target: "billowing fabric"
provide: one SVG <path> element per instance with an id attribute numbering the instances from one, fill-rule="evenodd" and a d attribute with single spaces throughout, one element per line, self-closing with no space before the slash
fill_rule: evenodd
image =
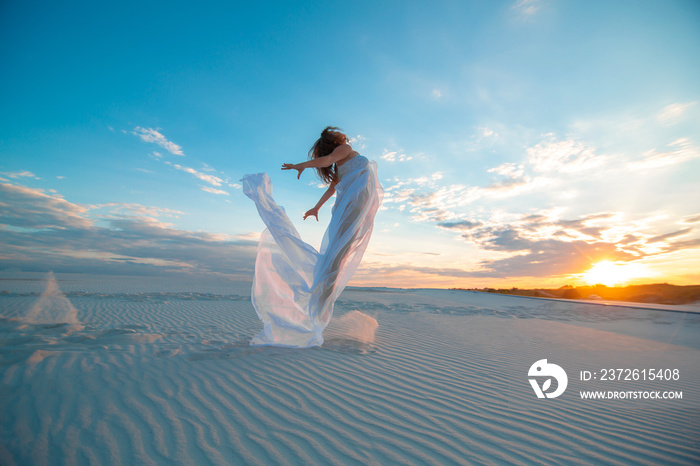
<path id="1" fill-rule="evenodd" d="M 242 179 L 244 193 L 253 200 L 266 227 L 260 239 L 256 261 L 251 297 L 253 305 L 264 326 L 262 331 L 251 340 L 250 345 L 274 345 L 296 347 L 318 346 L 323 343 L 323 331 L 331 319 L 335 302 L 357 268 L 369 242 L 376 213 L 383 197 L 383 190 L 378 180 L 376 163 L 358 154 L 338 167 L 339 182 L 336 186 L 336 200 L 332 210 L 332 216 L 319 251 L 303 241 L 283 209 L 273 200 L 271 181 L 266 173 L 247 175 Z"/>

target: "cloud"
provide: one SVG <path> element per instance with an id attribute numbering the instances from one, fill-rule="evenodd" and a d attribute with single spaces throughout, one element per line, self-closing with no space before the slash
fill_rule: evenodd
<path id="1" fill-rule="evenodd" d="M 413 158 L 404 154 L 400 154 L 396 151 L 388 152 L 385 148 L 384 153 L 380 158 L 388 162 L 403 162 L 411 160 Z"/>
<path id="2" fill-rule="evenodd" d="M 173 154 L 183 156 L 185 155 L 180 146 L 170 141 L 162 134 L 156 130 L 151 128 L 136 127 L 132 133 L 136 135 L 146 142 L 154 143 Z"/>
<path id="3" fill-rule="evenodd" d="M 667 166 L 674 165 L 694 159 L 700 158 L 700 151 L 688 138 L 681 138 L 667 145 L 671 150 L 660 152 L 654 149 L 643 154 L 642 160 L 635 161 L 629 164 L 630 168 L 636 170 L 643 170 L 659 168 Z"/>
<path id="4" fill-rule="evenodd" d="M 522 242 L 521 247 L 522 254 L 517 254 L 507 258 L 487 261 L 482 262 L 484 273 L 490 273 L 496 277 L 513 277 L 524 276 L 540 278 L 578 273 L 590 267 L 591 264 L 604 260 L 623 261 L 636 259 L 638 258 L 623 251 L 618 250 L 614 244 L 602 242 L 590 243 L 579 241 L 569 242 L 551 239 L 531 242 Z M 503 240 L 503 246 L 507 247 L 512 244 L 512 240 Z"/>
<path id="5" fill-rule="evenodd" d="M 437 225 L 442 228 L 450 230 L 454 230 L 467 231 L 480 227 L 484 224 L 478 221 L 462 220 L 455 221 L 439 222 Z"/>
<path id="6" fill-rule="evenodd" d="M 468 203 L 473 200 L 468 193 L 469 190 L 475 191 L 479 188 L 469 188 L 463 185 L 440 186 L 439 183 L 443 176 L 442 172 L 436 172 L 432 174 L 416 178 L 409 178 L 402 181 L 394 177 L 394 184 L 386 186 L 383 201 L 383 208 L 394 207 L 402 212 L 408 207 L 414 221 L 444 221 L 454 217 L 448 210 Z"/>
<path id="7" fill-rule="evenodd" d="M 146 206 L 135 203 L 112 202 L 98 205 L 92 208 L 90 212 L 94 212 L 99 209 L 109 209 L 109 215 L 122 216 L 126 215 L 135 216 L 155 218 L 163 216 L 177 217 L 184 214 L 184 212 L 176 210 L 151 206 Z"/>
<path id="8" fill-rule="evenodd" d="M 490 173 L 494 173 L 511 178 L 522 178 L 524 174 L 524 164 L 505 163 L 496 167 L 486 170 Z"/>
<path id="9" fill-rule="evenodd" d="M 353 148 L 362 150 L 362 149 L 366 148 L 366 139 L 364 136 L 357 134 L 359 135 L 349 137 L 348 140 L 349 143 Z"/>
<path id="10" fill-rule="evenodd" d="M 414 221 L 429 221 L 442 222 L 459 216 L 458 211 L 482 198 L 504 198 L 545 186 L 549 181 L 545 179 L 533 179 L 529 177 L 524 177 L 520 179 L 512 178 L 507 178 L 483 187 L 454 184 L 446 186 L 440 186 L 436 183 L 443 177 L 439 172 L 429 177 L 421 177 L 398 182 L 385 188 L 385 195 L 383 203 L 386 207 L 394 205 L 401 211 L 408 207 Z"/>
<path id="11" fill-rule="evenodd" d="M 691 239 L 683 241 L 679 241 L 671 243 L 667 243 L 664 247 L 661 252 L 664 253 L 669 253 L 677 251 L 688 250 L 686 249 L 696 248 L 700 247 L 700 238 Z"/>
<path id="12" fill-rule="evenodd" d="M 154 151 L 148 155 L 153 159 L 162 161 L 166 164 L 178 170 L 188 173 L 205 182 L 213 186 L 218 187 L 229 181 L 211 173 L 218 171 L 206 163 L 202 163 L 201 171 L 162 159 L 162 154 L 156 151 Z M 136 127 L 134 133 L 147 142 L 154 142 L 174 154 L 184 156 L 184 154 L 179 146 L 166 139 L 162 134 L 155 130 L 148 128 Z M 221 189 L 216 189 L 202 186 L 202 190 L 211 193 L 221 195 L 228 195 L 229 193 Z M 236 187 L 234 184 L 229 186 Z"/>
<path id="13" fill-rule="evenodd" d="M 0 172 L 0 175 L 13 179 L 23 178 L 24 177 L 28 178 L 41 179 L 31 172 L 27 171 L 21 171 L 19 172 Z"/>
<path id="14" fill-rule="evenodd" d="M 643 173 L 643 178 L 630 171 L 677 165 L 700 157 L 700 150 L 690 138 L 661 139 L 672 142 L 665 148 L 647 151 L 659 137 L 667 138 L 670 131 L 659 127 L 660 120 L 653 114 L 639 118 L 612 118 L 586 129 L 584 125 L 565 137 L 550 133 L 542 136 L 523 150 L 484 169 L 492 179 L 474 185 L 454 182 L 458 175 L 450 171 L 438 179 L 428 176 L 406 179 L 395 178 L 386 183 L 383 208 L 397 211 L 417 222 L 431 222 L 438 228 L 455 233 L 455 237 L 468 243 L 468 251 L 490 255 L 476 271 L 472 265 L 465 265 L 467 275 L 477 277 L 529 277 L 580 273 L 595 261 L 606 260 L 629 262 L 673 252 L 697 247 L 700 240 L 696 226 L 700 221 L 700 213 L 674 219 L 672 211 L 647 214 L 642 210 L 617 211 L 618 206 L 632 198 L 638 189 L 637 209 L 658 205 L 659 197 L 670 198 L 674 193 L 644 192 L 650 180 L 655 190 L 660 189 L 659 180 L 651 180 L 652 173 Z M 484 126 L 475 133 L 482 138 L 494 137 L 493 144 L 480 146 L 478 152 L 470 148 L 465 154 L 474 157 L 476 164 L 458 161 L 473 168 L 492 154 L 500 158 L 514 148 L 501 136 Z M 687 116 L 689 105 L 669 106 L 661 113 L 673 118 Z M 548 207 L 548 211 L 522 212 L 533 204 Z M 681 209 L 687 208 L 689 200 L 675 196 Z M 397 152 L 384 151 L 387 161 L 395 161 Z M 655 133 L 657 139 L 639 137 L 640 132 Z M 502 134 L 511 134 L 506 127 L 494 126 Z M 591 206 L 612 211 L 590 212 Z M 565 217 L 567 209 L 580 215 Z M 592 144 L 591 140 L 600 141 L 601 150 Z M 637 216 L 637 220 L 625 220 L 625 215 Z M 579 133 L 589 135 L 586 139 L 578 138 Z M 620 141 L 630 142 L 622 147 Z M 604 137 L 595 137 L 602 131 Z"/>
<path id="15" fill-rule="evenodd" d="M 695 214 L 697 215 L 692 215 L 682 219 L 681 223 L 688 224 L 696 223 L 700 222 L 700 214 Z"/>
<path id="16" fill-rule="evenodd" d="M 663 108 L 661 112 L 656 116 L 657 121 L 663 125 L 668 126 L 674 125 L 680 121 L 689 108 L 695 105 L 695 102 L 690 102 L 685 104 L 679 103 L 674 103 L 667 106 Z"/>
<path id="17" fill-rule="evenodd" d="M 498 198 L 509 197 L 532 190 L 537 185 L 533 182 L 533 178 L 525 177 L 521 179 L 507 179 L 489 185 L 482 190 L 483 194 L 493 198 Z M 546 181 L 542 179 L 536 179 L 536 181 Z"/>
<path id="18" fill-rule="evenodd" d="M 693 234 L 695 230 L 690 227 L 662 235 L 656 235 L 651 232 L 648 225 L 655 218 L 648 218 L 625 223 L 621 212 L 602 212 L 585 215 L 575 219 L 560 219 L 556 210 L 521 216 L 511 221 L 464 219 L 438 223 L 439 227 L 460 233 L 461 238 L 483 250 L 507 255 L 481 262 L 480 276 L 505 277 L 515 277 L 519 276 L 542 277 L 578 273 L 587 268 L 593 263 L 604 260 L 619 261 L 629 261 L 678 250 L 697 247 L 700 243 L 700 237 L 682 241 L 672 241 L 679 237 Z"/>
<path id="19" fill-rule="evenodd" d="M 545 193 L 549 196 L 556 196 L 561 199 L 577 196 L 576 186 L 585 182 L 587 191 L 596 179 L 601 180 L 626 171 L 656 168 L 680 163 L 700 157 L 700 150 L 686 138 L 677 139 L 669 145 L 670 150 L 661 152 L 654 150 L 645 153 L 641 160 L 598 153 L 595 147 L 573 138 L 561 139 L 552 134 L 546 134 L 540 142 L 526 149 L 526 159 L 522 162 L 505 162 L 486 170 L 495 176 L 491 183 L 483 186 L 472 186 L 456 184 L 441 187 L 439 179 L 424 177 L 405 180 L 393 179 L 394 183 L 386 187 L 385 208 L 411 213 L 412 220 L 441 223 L 458 220 L 466 216 L 468 206 L 483 206 L 489 202 L 529 194 Z M 395 157 L 394 153 L 389 153 L 388 159 Z"/>
<path id="20" fill-rule="evenodd" d="M 230 194 L 226 191 L 209 187 L 205 186 L 201 186 L 201 189 L 206 192 L 219 195 L 228 195 Z"/>
<path id="21" fill-rule="evenodd" d="M 490 169 L 486 172 L 497 174 L 503 178 L 492 183 L 484 188 L 480 188 L 481 194 L 488 197 L 499 198 L 507 197 L 522 193 L 540 187 L 551 184 L 551 180 L 543 177 L 531 177 L 525 174 L 525 164 L 504 163 L 496 167 Z"/>
<path id="22" fill-rule="evenodd" d="M 412 217 L 414 221 L 425 221 L 442 222 L 452 220 L 458 216 L 453 212 L 460 207 L 472 202 L 480 196 L 478 188 L 455 184 L 445 187 L 439 188 L 437 191 L 425 193 L 411 193 L 408 200 Z"/>
<path id="23" fill-rule="evenodd" d="M 679 236 L 683 236 L 688 234 L 694 229 L 690 228 L 684 228 L 684 229 L 674 232 L 660 235 L 650 238 L 645 242 L 650 243 L 654 243 L 678 237 Z"/>
<path id="24" fill-rule="evenodd" d="M 481 137 L 486 138 L 497 138 L 498 136 L 498 132 L 497 134 L 494 130 L 487 127 L 483 127 L 479 128 Z"/>
<path id="25" fill-rule="evenodd" d="M 0 183 L 0 223 L 6 227 L 16 227 L 28 229 L 48 229 L 89 228 L 93 222 L 84 217 L 85 213 L 89 211 L 89 207 L 76 204 L 67 201 L 57 194 L 46 194 L 44 190 L 6 183 Z"/>
<path id="26" fill-rule="evenodd" d="M 210 184 L 214 186 L 221 186 L 224 181 L 220 178 L 216 176 L 200 172 L 192 168 L 188 167 L 184 167 L 178 164 L 174 164 L 167 161 L 165 163 L 181 171 L 192 174 L 197 178 Z"/>
<path id="27" fill-rule="evenodd" d="M 390 266 L 386 265 L 375 265 L 369 264 L 363 264 L 361 271 L 370 271 L 373 277 L 379 276 L 384 277 L 397 274 L 404 274 L 411 272 L 427 275 L 433 275 L 442 277 L 461 278 L 484 277 L 495 277 L 494 273 L 490 271 L 473 271 L 456 268 L 438 267 L 407 265 Z M 505 276 L 498 276 L 501 278 L 505 278 Z"/>
<path id="28" fill-rule="evenodd" d="M 561 141 L 556 139 L 553 134 L 548 134 L 545 141 L 541 142 L 533 147 L 527 149 L 528 158 L 528 162 L 534 171 L 544 173 L 579 173 L 592 170 L 598 168 L 606 161 L 606 157 L 595 154 L 595 148 L 586 146 L 582 143 L 571 139 Z"/>
<path id="29" fill-rule="evenodd" d="M 154 217 L 161 216 L 176 216 L 183 213 L 174 210 L 126 203 L 110 203 L 97 206 L 80 206 L 55 195 L 47 195 L 40 190 L 14 185 L 0 184 L 0 241 L 4 246 L 0 262 L 3 267 L 42 271 L 108 273 L 155 274 L 165 272 L 196 271 L 240 275 L 243 279 L 252 275 L 257 246 L 255 238 L 242 238 L 225 235 L 178 230 Z M 88 216 L 96 213 L 107 226 L 100 226 Z M 104 209 L 108 214 L 99 214 Z"/>
<path id="30" fill-rule="evenodd" d="M 466 206 L 480 200 L 504 199 L 528 193 L 540 192 L 571 185 L 571 176 L 596 176 L 597 170 L 609 163 L 610 157 L 596 154 L 595 148 L 573 139 L 560 140 L 548 133 L 542 141 L 526 150 L 527 158 L 524 163 L 506 162 L 486 170 L 497 177 L 487 186 L 469 186 L 457 184 L 446 186 L 439 186 L 439 180 L 443 177 L 421 177 L 403 181 L 396 179 L 394 184 L 385 188 L 386 196 L 384 202 L 385 206 L 395 205 L 402 212 L 408 207 L 415 221 L 433 221 L 440 222 L 459 217 Z M 384 154 L 389 161 L 394 160 L 396 152 Z M 568 193 L 558 193 L 562 196 Z"/>
<path id="31" fill-rule="evenodd" d="M 478 250 L 490 253 L 491 257 L 481 262 L 479 268 L 445 272 L 444 276 L 481 278 L 546 277 L 576 274 L 590 267 L 592 263 L 604 260 L 624 262 L 700 246 L 696 229 L 690 227 L 659 235 L 652 226 L 666 217 L 658 214 L 635 220 L 625 221 L 622 212 L 596 212 L 574 218 L 562 218 L 563 208 L 556 208 L 525 214 L 515 214 L 479 208 L 480 216 L 460 214 L 459 205 L 485 196 L 485 188 L 454 185 L 441 188 L 434 186 L 435 191 L 425 193 L 405 186 L 388 192 L 396 194 L 393 201 L 403 200 L 410 208 L 413 220 L 434 222 L 438 228 L 459 233 L 459 238 Z M 520 175 L 519 167 L 506 165 L 492 171 Z M 409 269 L 423 274 L 439 275 L 438 271 L 409 266 Z M 697 215 L 684 218 L 686 224 L 700 221 Z"/>
<path id="32" fill-rule="evenodd" d="M 515 12 L 524 17 L 529 17 L 533 15 L 540 9 L 541 5 L 541 0 L 517 0 L 511 8 Z"/>
<path id="33" fill-rule="evenodd" d="M 596 139 L 613 154 L 603 158 L 604 168 L 609 172 L 613 171 L 626 174 L 630 170 L 646 170 L 673 166 L 700 157 L 700 150 L 696 144 L 695 134 L 691 125 L 678 128 L 668 128 L 677 123 L 685 122 L 689 124 L 697 115 L 696 106 L 697 102 L 671 104 L 656 112 L 635 115 L 623 114 L 613 114 L 588 120 L 576 122 L 570 127 L 578 133 L 586 135 L 590 139 Z M 678 132 L 685 131 L 685 135 Z"/>

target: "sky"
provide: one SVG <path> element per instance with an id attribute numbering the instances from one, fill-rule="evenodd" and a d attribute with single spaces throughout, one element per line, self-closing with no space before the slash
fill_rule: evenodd
<path id="1" fill-rule="evenodd" d="M 325 191 L 311 170 L 299 180 L 280 165 L 305 161 L 310 147 L 327 124 L 343 128 L 357 151 L 377 162 L 385 196 L 368 249 L 351 285 L 402 287 L 557 287 L 567 284 L 700 283 L 700 4 L 696 1 L 567 1 L 563 0 L 286 2 L 24 2 L 8 0 L 0 3 L 0 265 L 1 273 L 42 272 L 133 275 L 212 274 L 251 280 L 258 240 L 264 227 L 251 201 L 243 195 L 239 181 L 247 173 L 269 172 L 277 202 L 284 207 L 305 240 L 318 248 L 330 215 L 332 200 L 320 211 L 319 222 L 301 217 Z"/>

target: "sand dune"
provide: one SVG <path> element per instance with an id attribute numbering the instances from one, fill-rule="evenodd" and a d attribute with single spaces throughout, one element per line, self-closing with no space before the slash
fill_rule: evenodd
<path id="1" fill-rule="evenodd" d="M 259 329 L 259 322 L 241 283 L 65 277 L 56 283 L 77 312 L 77 323 L 30 322 L 25 318 L 47 287 L 43 280 L 0 282 L 0 410 L 2 417 L 0 464 L 471 464 L 475 463 L 658 464 L 695 464 L 699 463 L 700 413 L 700 315 L 555 302 L 544 305 L 535 300 L 443 290 L 345 290 L 323 347 L 303 350 L 248 346 L 248 341 Z M 684 399 L 649 402 L 580 399 L 577 393 L 587 385 L 577 377 L 577 371 L 607 365 L 630 367 L 679 365 L 684 376 L 668 387 L 683 391 Z M 560 398 L 537 400 L 526 378 L 529 367 L 545 357 L 567 369 L 570 385 Z M 630 389 L 631 384 L 611 383 L 608 388 Z"/>

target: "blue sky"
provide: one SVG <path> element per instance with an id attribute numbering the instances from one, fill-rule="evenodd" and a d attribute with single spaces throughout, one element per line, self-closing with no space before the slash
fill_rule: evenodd
<path id="1" fill-rule="evenodd" d="M 700 280 L 698 177 L 700 170 L 700 5 L 694 1 L 624 2 L 520 0 L 499 2 L 222 2 L 208 6 L 189 2 L 46 2 L 40 6 L 9 0 L 0 7 L 1 98 L 0 145 L 0 270 L 149 274 L 179 271 L 250 277 L 261 223 L 237 182 L 245 173 L 270 172 L 277 198 L 309 242 L 318 247 L 330 212 L 330 202 L 317 222 L 300 219 L 323 192 L 311 172 L 298 181 L 279 165 L 305 160 L 308 149 L 326 124 L 340 126 L 352 137 L 355 149 L 377 161 L 386 196 L 370 247 L 353 284 L 395 286 L 553 286 L 575 281 L 598 261 L 610 260 L 637 281 L 695 283 Z"/>

